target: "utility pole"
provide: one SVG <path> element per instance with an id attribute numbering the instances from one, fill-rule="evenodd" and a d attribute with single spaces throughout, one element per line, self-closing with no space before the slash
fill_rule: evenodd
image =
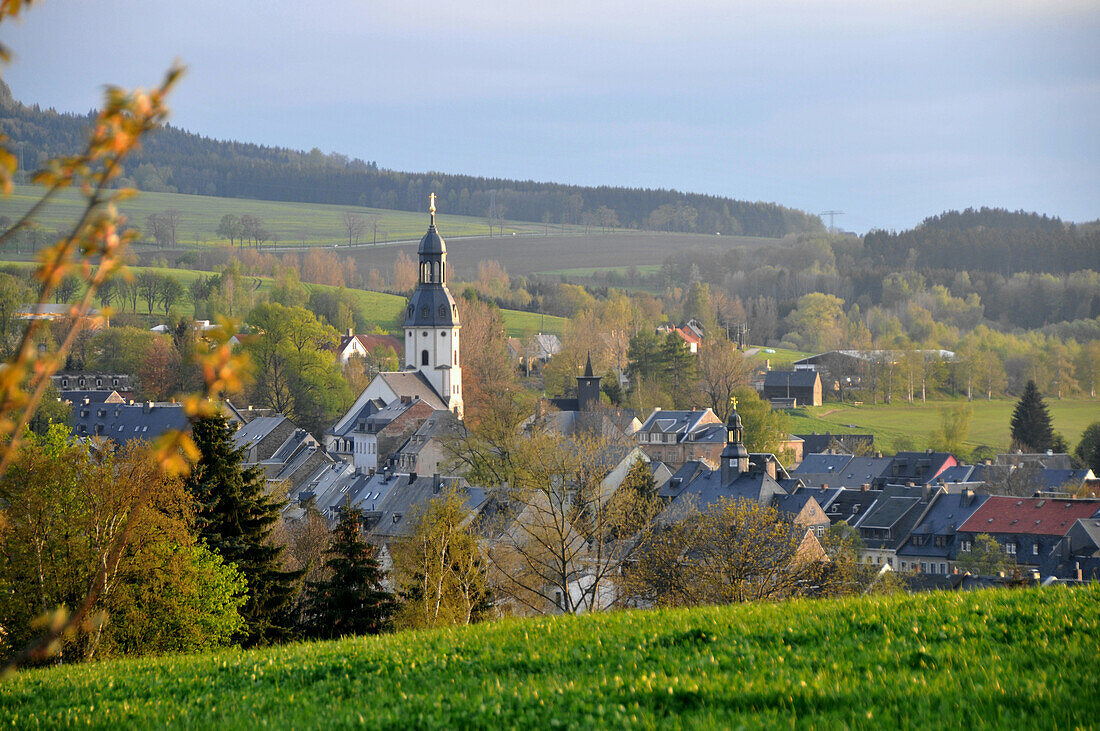
<path id="1" fill-rule="evenodd" d="M 835 216 L 844 214 L 844 211 L 834 210 L 829 210 L 819 213 L 820 216 L 829 216 L 830 223 L 829 226 L 829 230 L 831 233 L 835 233 Z"/>

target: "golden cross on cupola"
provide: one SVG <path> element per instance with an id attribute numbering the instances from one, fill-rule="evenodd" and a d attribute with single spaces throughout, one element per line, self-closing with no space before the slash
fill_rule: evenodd
<path id="1" fill-rule="evenodd" d="M 735 396 L 731 396 L 730 399 L 730 403 L 734 411 L 736 411 L 737 405 L 737 397 Z"/>
<path id="2" fill-rule="evenodd" d="M 430 207 L 429 209 L 431 217 L 431 222 L 434 226 L 434 221 L 436 210 L 435 199 L 436 201 L 436 195 L 433 191 L 430 195 Z"/>

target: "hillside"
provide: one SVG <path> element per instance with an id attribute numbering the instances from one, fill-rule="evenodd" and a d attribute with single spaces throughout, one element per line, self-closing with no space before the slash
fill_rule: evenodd
<path id="1" fill-rule="evenodd" d="M 403 296 L 351 288 L 346 290 L 354 297 L 364 320 L 392 333 L 400 334 L 404 318 L 404 311 L 407 300 Z M 536 332 L 546 332 L 560 335 L 564 332 L 565 318 L 523 311 L 501 309 L 506 334 L 513 337 L 524 337 Z M 186 286 L 199 277 L 210 276 L 210 272 L 183 269 L 133 266 L 128 269 L 136 276 L 144 271 L 173 276 Z M 256 292 L 262 298 L 271 290 L 273 283 L 269 277 L 248 277 L 259 281 Z M 188 317 L 194 314 L 192 304 L 184 299 L 175 306 L 176 313 Z M 306 284 L 306 288 L 332 292 L 338 289 L 327 285 Z M 139 315 L 144 311 L 144 302 L 139 307 Z M 154 318 L 158 322 L 162 319 L 159 312 Z M 18 262 L 17 267 L 30 266 Z"/>
<path id="2" fill-rule="evenodd" d="M 579 224 L 597 217 L 609 222 L 608 211 L 625 227 L 713 233 L 717 231 L 755 236 L 782 236 L 788 233 L 824 230 L 820 218 L 782 205 L 660 189 L 636 189 L 610 186 L 590 187 L 429 172 L 407 172 L 384 169 L 377 164 L 314 149 L 309 152 L 237 142 L 213 140 L 169 125 L 150 137 L 127 165 L 125 182 L 150 192 L 174 192 L 224 197 L 360 206 L 422 212 L 431 191 L 440 195 L 440 210 L 455 214 L 529 221 Z M 23 145 L 26 169 L 33 170 L 45 159 L 78 151 L 92 116 L 45 110 L 13 100 L 7 87 L 0 88 L 0 132 L 9 136 L 11 150 Z"/>
<path id="3" fill-rule="evenodd" d="M 1006 275 L 1022 271 L 1068 273 L 1085 269 L 1100 271 L 1100 234 L 1091 226 L 1078 227 L 1066 224 L 1059 219 L 1033 213 L 992 208 L 947 212 L 929 218 L 910 230 L 899 232 L 871 231 L 864 238 L 864 245 L 872 261 L 888 265 L 907 260 L 909 268 L 923 268 L 995 272 Z"/>
<path id="4" fill-rule="evenodd" d="M 372 727 L 700 727 L 711 728 L 791 726 L 1072 728 L 1093 725 L 1100 707 L 1095 661 L 1100 642 L 1100 586 L 1071 589 L 1059 587 L 811 601 L 506 621 L 473 627 L 288 646 L 250 652 L 230 651 L 28 671 L 0 685 L 0 716 L 6 725 L 25 727 L 74 725 L 116 728 L 122 726 L 250 727 L 263 723 L 280 728 L 361 725 Z"/>

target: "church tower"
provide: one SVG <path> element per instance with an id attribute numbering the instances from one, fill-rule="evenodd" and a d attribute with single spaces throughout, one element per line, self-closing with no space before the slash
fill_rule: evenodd
<path id="1" fill-rule="evenodd" d="M 740 475 L 748 471 L 749 454 L 743 442 L 744 432 L 742 421 L 736 410 L 736 401 L 735 399 L 726 424 L 727 436 L 727 443 L 720 456 L 720 477 L 722 485 L 727 485 L 740 477 Z"/>
<path id="2" fill-rule="evenodd" d="M 460 323 L 455 301 L 447 289 L 447 257 L 445 243 L 436 230 L 435 221 L 435 194 L 432 193 L 430 207 L 430 225 L 420 243 L 418 252 L 419 264 L 418 286 L 409 301 L 405 323 L 405 371 L 419 371 L 426 378 L 445 404 L 461 419 L 463 413 L 461 367 L 459 356 L 460 345 L 459 340 Z"/>

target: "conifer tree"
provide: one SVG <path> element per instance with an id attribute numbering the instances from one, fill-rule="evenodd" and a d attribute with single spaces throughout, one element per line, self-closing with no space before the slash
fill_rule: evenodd
<path id="1" fill-rule="evenodd" d="M 1011 420 L 1011 434 L 1014 445 L 1018 448 L 1034 452 L 1044 452 L 1053 446 L 1053 434 L 1050 415 L 1034 382 L 1029 379 L 1022 396 L 1015 408 Z"/>
<path id="2" fill-rule="evenodd" d="M 362 538 L 361 530 L 363 514 L 346 503 L 339 510 L 339 522 L 333 533 L 333 540 L 326 553 L 325 567 L 328 579 L 307 584 L 305 606 L 305 629 L 312 637 L 331 638 L 362 634 L 376 634 L 388 628 L 396 606 L 392 594 L 382 588 L 383 572 L 377 561 L 373 547 Z"/>
<path id="3" fill-rule="evenodd" d="M 187 479 L 187 488 L 198 503 L 196 523 L 200 538 L 227 562 L 235 564 L 248 583 L 248 600 L 240 612 L 247 626 L 239 640 L 246 645 L 264 644 L 284 638 L 292 626 L 288 610 L 302 572 L 285 571 L 280 568 L 283 546 L 272 544 L 268 539 L 279 517 L 279 504 L 264 493 L 265 477 L 259 468 L 242 466 L 244 453 L 232 443 L 232 429 L 226 417 L 220 415 L 194 420 L 192 427 L 192 437 L 202 456 Z"/>

